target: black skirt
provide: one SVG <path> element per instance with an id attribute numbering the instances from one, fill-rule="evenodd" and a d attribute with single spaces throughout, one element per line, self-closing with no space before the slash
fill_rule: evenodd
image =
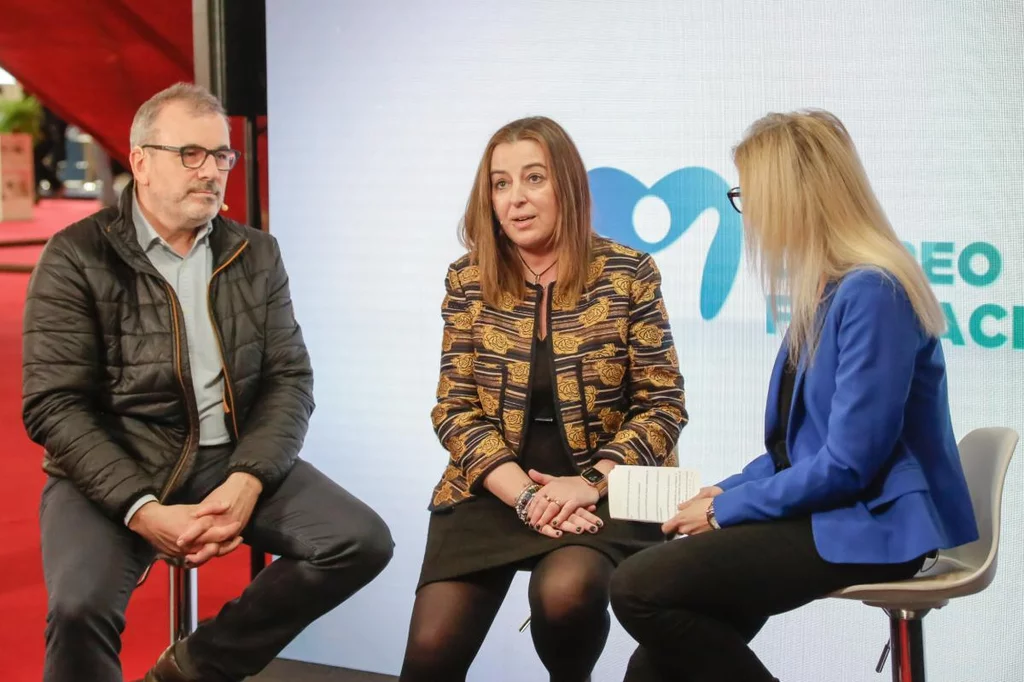
<path id="1" fill-rule="evenodd" d="M 585 531 L 581 534 L 564 532 L 560 538 L 545 537 L 522 523 L 513 509 L 487 491 L 482 491 L 478 496 L 448 508 L 433 512 L 430 519 L 425 553 L 417 589 L 432 582 L 458 579 L 478 572 L 502 567 L 528 570 L 538 560 L 551 551 L 566 546 L 586 546 L 604 554 L 616 565 L 629 556 L 643 549 L 665 541 L 658 524 L 609 519 L 607 498 L 601 500 L 595 513 L 605 524 L 595 535 Z M 555 476 L 577 475 L 554 415 L 555 405 L 551 379 L 552 365 L 548 340 L 537 340 L 531 371 L 533 377 L 528 418 L 529 427 L 519 460 L 520 466 L 527 471 L 531 468 Z"/>

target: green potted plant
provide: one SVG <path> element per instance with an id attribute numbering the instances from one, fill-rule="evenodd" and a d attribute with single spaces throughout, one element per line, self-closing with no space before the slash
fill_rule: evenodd
<path id="1" fill-rule="evenodd" d="M 20 99 L 0 99 L 0 134 L 11 133 L 26 133 L 32 135 L 33 142 L 38 141 L 41 135 L 41 124 L 43 116 L 41 104 L 34 97 L 26 96 Z"/>
<path id="2" fill-rule="evenodd" d="M 27 96 L 20 99 L 0 99 L 0 220 L 31 220 L 36 197 L 34 173 L 33 148 L 41 136 L 43 116 L 42 107 L 34 97 Z"/>

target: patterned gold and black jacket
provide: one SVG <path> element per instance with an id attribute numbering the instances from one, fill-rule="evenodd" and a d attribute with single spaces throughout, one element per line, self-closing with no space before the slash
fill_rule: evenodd
<path id="1" fill-rule="evenodd" d="M 660 288 L 660 274 L 651 256 L 595 236 L 585 289 L 576 303 L 554 294 L 548 311 L 559 426 L 576 468 L 582 469 L 603 458 L 632 465 L 676 465 L 674 449 L 681 427 L 687 422 L 683 381 Z M 535 334 L 542 288 L 529 286 L 524 302 L 508 294 L 498 309 L 483 302 L 478 270 L 467 254 L 449 266 L 441 312 L 444 320 L 440 377 L 431 422 L 451 458 L 428 507 L 435 511 L 465 501 L 479 492 L 488 473 L 504 462 L 515 461 L 525 439 Z"/>

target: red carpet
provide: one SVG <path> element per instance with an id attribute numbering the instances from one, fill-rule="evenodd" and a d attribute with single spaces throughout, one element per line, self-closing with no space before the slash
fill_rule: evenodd
<path id="1" fill-rule="evenodd" d="M 26 437 L 21 419 L 21 338 L 22 314 L 28 274 L 0 274 L 0 432 L 5 446 L 0 473 L 0 633 L 0 680 L 7 682 L 39 682 L 42 673 L 46 604 L 39 545 L 38 504 L 45 477 L 40 468 L 41 449 Z M 160 564 L 133 597 L 128 610 L 122 660 L 126 680 L 141 676 L 169 641 L 166 569 Z M 223 603 L 239 594 L 248 581 L 248 549 L 244 547 L 228 556 L 208 564 L 199 570 L 200 619 L 215 614 Z M 95 202 L 67 201 L 41 201 L 32 223 L 0 223 L 0 241 L 47 236 L 99 208 Z M 41 249 L 37 248 L 0 249 L 0 262 L 33 262 Z"/>

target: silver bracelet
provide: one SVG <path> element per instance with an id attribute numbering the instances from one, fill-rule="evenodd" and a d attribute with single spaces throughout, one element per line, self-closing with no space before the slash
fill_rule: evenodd
<path id="1" fill-rule="evenodd" d="M 537 484 L 532 484 L 523 489 L 520 493 L 515 502 L 515 510 L 518 517 L 522 522 L 527 523 L 527 511 L 530 502 L 538 490 L 542 487 Z"/>

